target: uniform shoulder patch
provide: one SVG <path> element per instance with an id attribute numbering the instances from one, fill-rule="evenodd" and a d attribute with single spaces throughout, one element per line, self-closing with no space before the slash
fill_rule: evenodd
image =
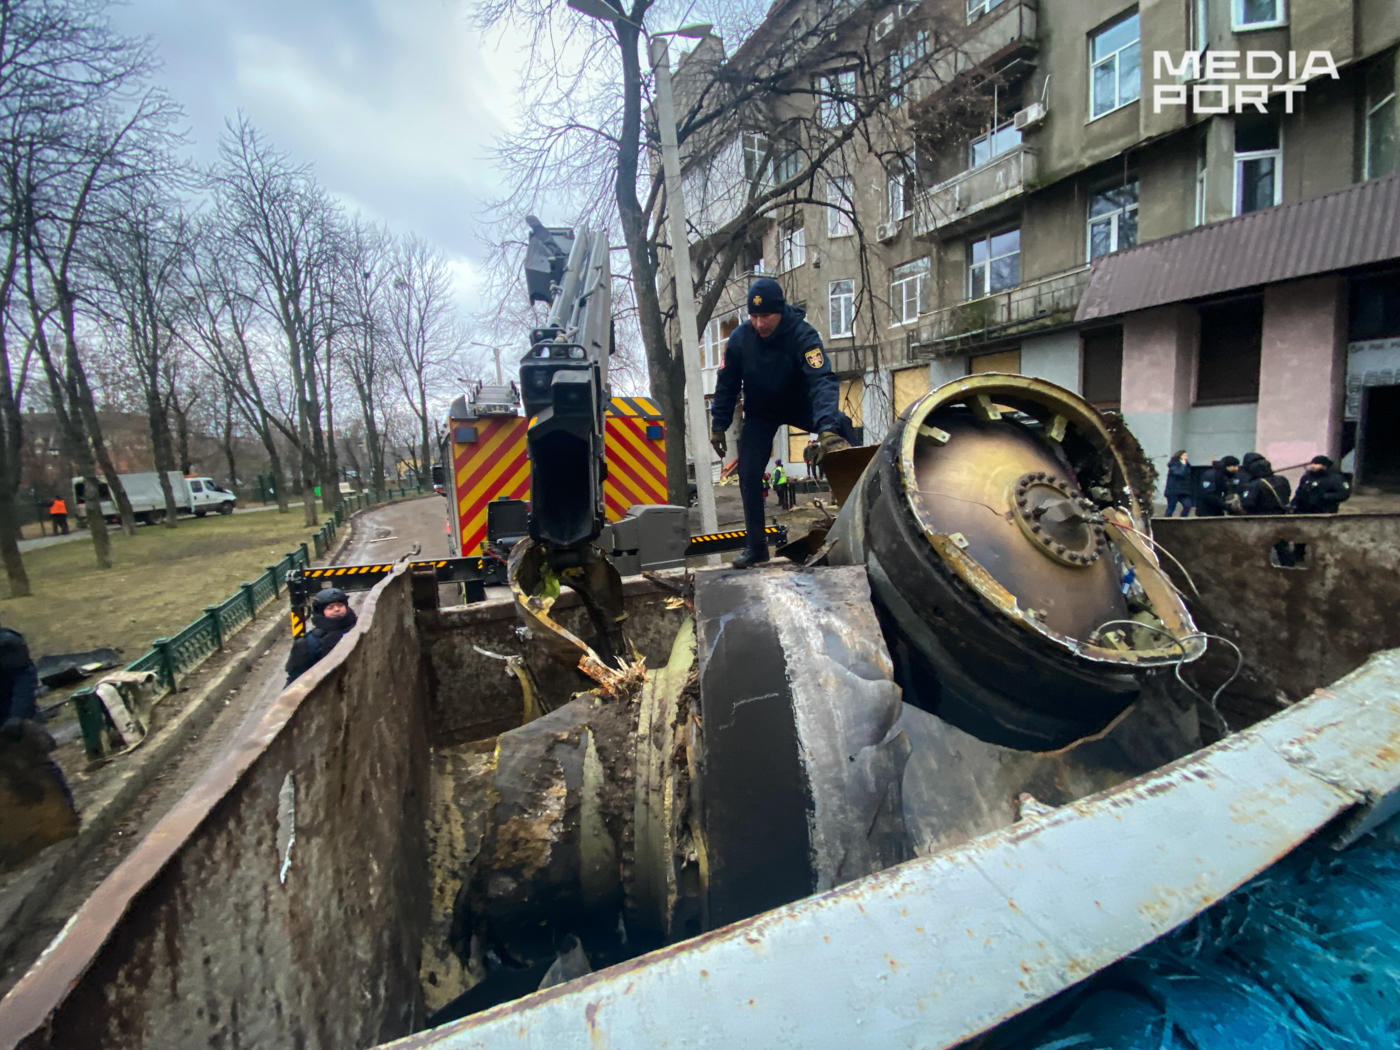
<path id="1" fill-rule="evenodd" d="M 805 355 L 805 360 L 808 366 L 812 368 L 820 368 L 824 363 L 824 355 L 820 347 L 808 350 Z"/>

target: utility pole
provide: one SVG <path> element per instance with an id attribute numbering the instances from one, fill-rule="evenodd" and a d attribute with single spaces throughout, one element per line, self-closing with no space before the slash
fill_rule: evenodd
<path id="1" fill-rule="evenodd" d="M 687 428 L 694 467 L 703 534 L 718 532 L 714 497 L 708 415 L 705 405 L 685 207 L 683 194 L 672 87 L 668 40 L 656 34 L 648 39 L 649 58 L 656 76 L 658 122 L 665 181 L 679 324 L 685 371 Z"/>

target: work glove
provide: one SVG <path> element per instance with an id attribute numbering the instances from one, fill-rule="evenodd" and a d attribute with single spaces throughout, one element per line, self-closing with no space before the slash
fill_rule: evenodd
<path id="1" fill-rule="evenodd" d="M 727 442 L 726 433 L 721 430 L 713 430 L 710 435 L 710 442 L 717 456 L 722 460 L 727 455 Z"/>
<path id="2" fill-rule="evenodd" d="M 852 448 L 850 444 L 835 431 L 827 430 L 821 432 L 819 436 L 817 463 L 821 463 L 827 454 Z"/>

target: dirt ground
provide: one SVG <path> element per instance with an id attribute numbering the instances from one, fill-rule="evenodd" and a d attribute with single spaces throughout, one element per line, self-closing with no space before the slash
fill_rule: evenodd
<path id="1" fill-rule="evenodd" d="M 264 513 L 182 520 L 176 529 L 141 525 L 134 536 L 111 532 L 113 569 L 97 570 L 90 538 L 29 551 L 24 558 L 33 591 L 31 597 L 0 600 L 0 623 L 24 633 L 34 657 L 111 646 L 130 661 L 145 652 L 154 638 L 171 635 L 196 618 L 206 605 L 218 603 L 283 557 L 317 530 L 305 528 L 300 507 L 290 514 Z"/>

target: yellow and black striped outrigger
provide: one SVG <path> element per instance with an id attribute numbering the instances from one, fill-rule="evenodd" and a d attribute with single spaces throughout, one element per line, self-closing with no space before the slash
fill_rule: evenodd
<path id="1" fill-rule="evenodd" d="M 397 563 L 383 563 L 368 565 L 334 566 L 311 568 L 290 573 L 287 578 L 291 625 L 293 636 L 303 635 L 310 612 L 310 600 L 315 593 L 326 587 L 336 587 L 348 592 L 369 590 L 393 571 Z M 410 571 L 431 569 L 439 584 L 461 583 L 465 586 L 467 602 L 484 601 L 483 558 L 476 556 L 438 559 L 425 559 L 408 562 Z"/>
<path id="2" fill-rule="evenodd" d="M 395 563 L 311 568 L 290 573 L 287 578 L 292 634 L 299 637 L 304 633 L 311 597 L 324 587 L 336 587 L 346 591 L 367 591 L 394 570 Z M 482 556 L 438 559 L 425 559 L 408 562 L 410 571 L 432 570 L 438 584 L 462 583 L 469 603 L 485 600 L 485 571 Z M 692 537 L 686 549 L 686 557 L 694 557 L 742 549 L 747 536 L 743 530 L 730 531 Z M 786 526 L 774 525 L 765 529 L 765 537 L 771 545 L 780 546 L 786 542 Z"/>

